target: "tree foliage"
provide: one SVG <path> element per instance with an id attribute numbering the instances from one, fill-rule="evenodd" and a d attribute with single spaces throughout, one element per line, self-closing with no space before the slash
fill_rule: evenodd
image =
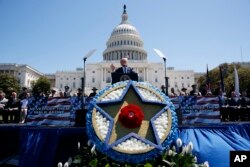
<path id="1" fill-rule="evenodd" d="M 225 91 L 228 96 L 232 90 L 234 90 L 235 79 L 234 76 L 234 65 L 235 65 L 238 72 L 240 91 L 240 92 L 245 91 L 247 91 L 249 95 L 250 91 L 250 68 L 248 67 L 243 66 L 239 64 L 229 64 L 225 63 L 220 65 L 221 69 L 222 67 L 222 73 L 224 81 Z M 219 67 L 216 67 L 208 72 L 210 80 L 210 84 L 211 90 L 213 94 L 216 94 L 217 92 L 220 88 L 221 81 L 220 76 L 220 71 Z M 200 77 L 198 80 L 199 85 L 201 85 L 201 86 L 206 84 L 206 73 L 205 75 Z"/>
<path id="2" fill-rule="evenodd" d="M 9 74 L 0 74 L 0 90 L 1 90 L 6 93 L 7 97 L 10 96 L 11 92 L 14 91 L 19 92 L 20 90 L 20 85 L 18 79 L 13 76 Z"/>
<path id="3" fill-rule="evenodd" d="M 50 92 L 51 84 L 47 77 L 40 77 L 37 81 L 32 83 L 32 91 L 33 95 L 38 96 L 42 93 L 44 94 L 48 94 Z"/>

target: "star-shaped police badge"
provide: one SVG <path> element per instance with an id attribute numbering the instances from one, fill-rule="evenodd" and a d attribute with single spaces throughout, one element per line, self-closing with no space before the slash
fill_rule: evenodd
<path id="1" fill-rule="evenodd" d="M 164 95 L 161 91 L 152 85 L 144 82 L 124 81 L 112 85 L 99 92 L 91 103 L 87 115 L 87 122 L 86 126 L 88 137 L 96 146 L 96 148 L 116 161 L 134 163 L 140 163 L 146 160 L 154 158 L 158 155 L 172 143 L 177 134 L 177 117 L 174 111 L 174 106 L 168 97 Z"/>

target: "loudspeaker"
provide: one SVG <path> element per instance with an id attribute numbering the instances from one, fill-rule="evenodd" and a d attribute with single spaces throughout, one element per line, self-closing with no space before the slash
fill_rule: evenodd
<path id="1" fill-rule="evenodd" d="M 75 127 L 86 127 L 86 117 L 87 109 L 83 109 L 81 110 L 76 110 L 75 117 Z"/>

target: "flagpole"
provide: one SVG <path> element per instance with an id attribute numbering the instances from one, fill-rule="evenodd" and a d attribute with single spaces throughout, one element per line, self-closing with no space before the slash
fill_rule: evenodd
<path id="1" fill-rule="evenodd" d="M 220 79 L 221 81 L 220 86 L 223 93 L 225 92 L 224 83 L 224 78 L 222 70 L 222 68 L 223 67 L 219 66 L 220 74 Z"/>
<path id="2" fill-rule="evenodd" d="M 211 92 L 210 85 L 210 80 L 208 70 L 208 63 L 207 66 L 207 70 L 206 79 L 207 89 L 207 93 L 210 92 Z"/>

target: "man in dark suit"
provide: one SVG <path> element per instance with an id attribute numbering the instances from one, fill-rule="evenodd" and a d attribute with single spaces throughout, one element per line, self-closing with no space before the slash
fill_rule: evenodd
<path id="1" fill-rule="evenodd" d="M 8 122 L 8 116 L 10 116 L 10 122 L 13 123 L 19 123 L 20 119 L 20 115 L 21 105 L 20 101 L 17 97 L 17 93 L 14 91 L 13 90 L 12 94 L 5 107 L 6 111 L 7 111 L 5 116 L 4 118 L 4 122 Z M 14 121 L 13 119 L 14 116 Z"/>
<path id="2" fill-rule="evenodd" d="M 95 91 L 99 90 L 95 87 L 93 87 L 92 90 L 93 92 L 89 94 L 89 97 L 92 98 L 98 93 Z"/>
<path id="3" fill-rule="evenodd" d="M 114 65 L 112 63 L 110 67 L 112 71 L 111 77 L 112 75 L 112 84 L 114 84 L 114 83 L 126 80 L 131 80 L 129 79 L 133 80 L 138 81 L 138 77 L 137 73 L 135 73 L 131 67 L 128 67 L 128 59 L 126 58 L 122 58 L 120 61 L 121 67 L 120 67 L 116 69 Z"/>
<path id="4" fill-rule="evenodd" d="M 119 68 L 115 70 L 115 67 L 112 63 L 110 67 L 111 67 L 112 72 L 118 73 L 125 74 L 129 73 L 134 72 L 132 68 L 130 67 L 128 67 L 128 59 L 126 58 L 122 58 L 120 61 L 121 67 L 119 67 Z"/>
<path id="5" fill-rule="evenodd" d="M 71 97 L 70 92 L 72 91 L 69 91 L 69 86 L 65 86 L 64 89 L 65 87 L 64 96 L 65 97 Z"/>

